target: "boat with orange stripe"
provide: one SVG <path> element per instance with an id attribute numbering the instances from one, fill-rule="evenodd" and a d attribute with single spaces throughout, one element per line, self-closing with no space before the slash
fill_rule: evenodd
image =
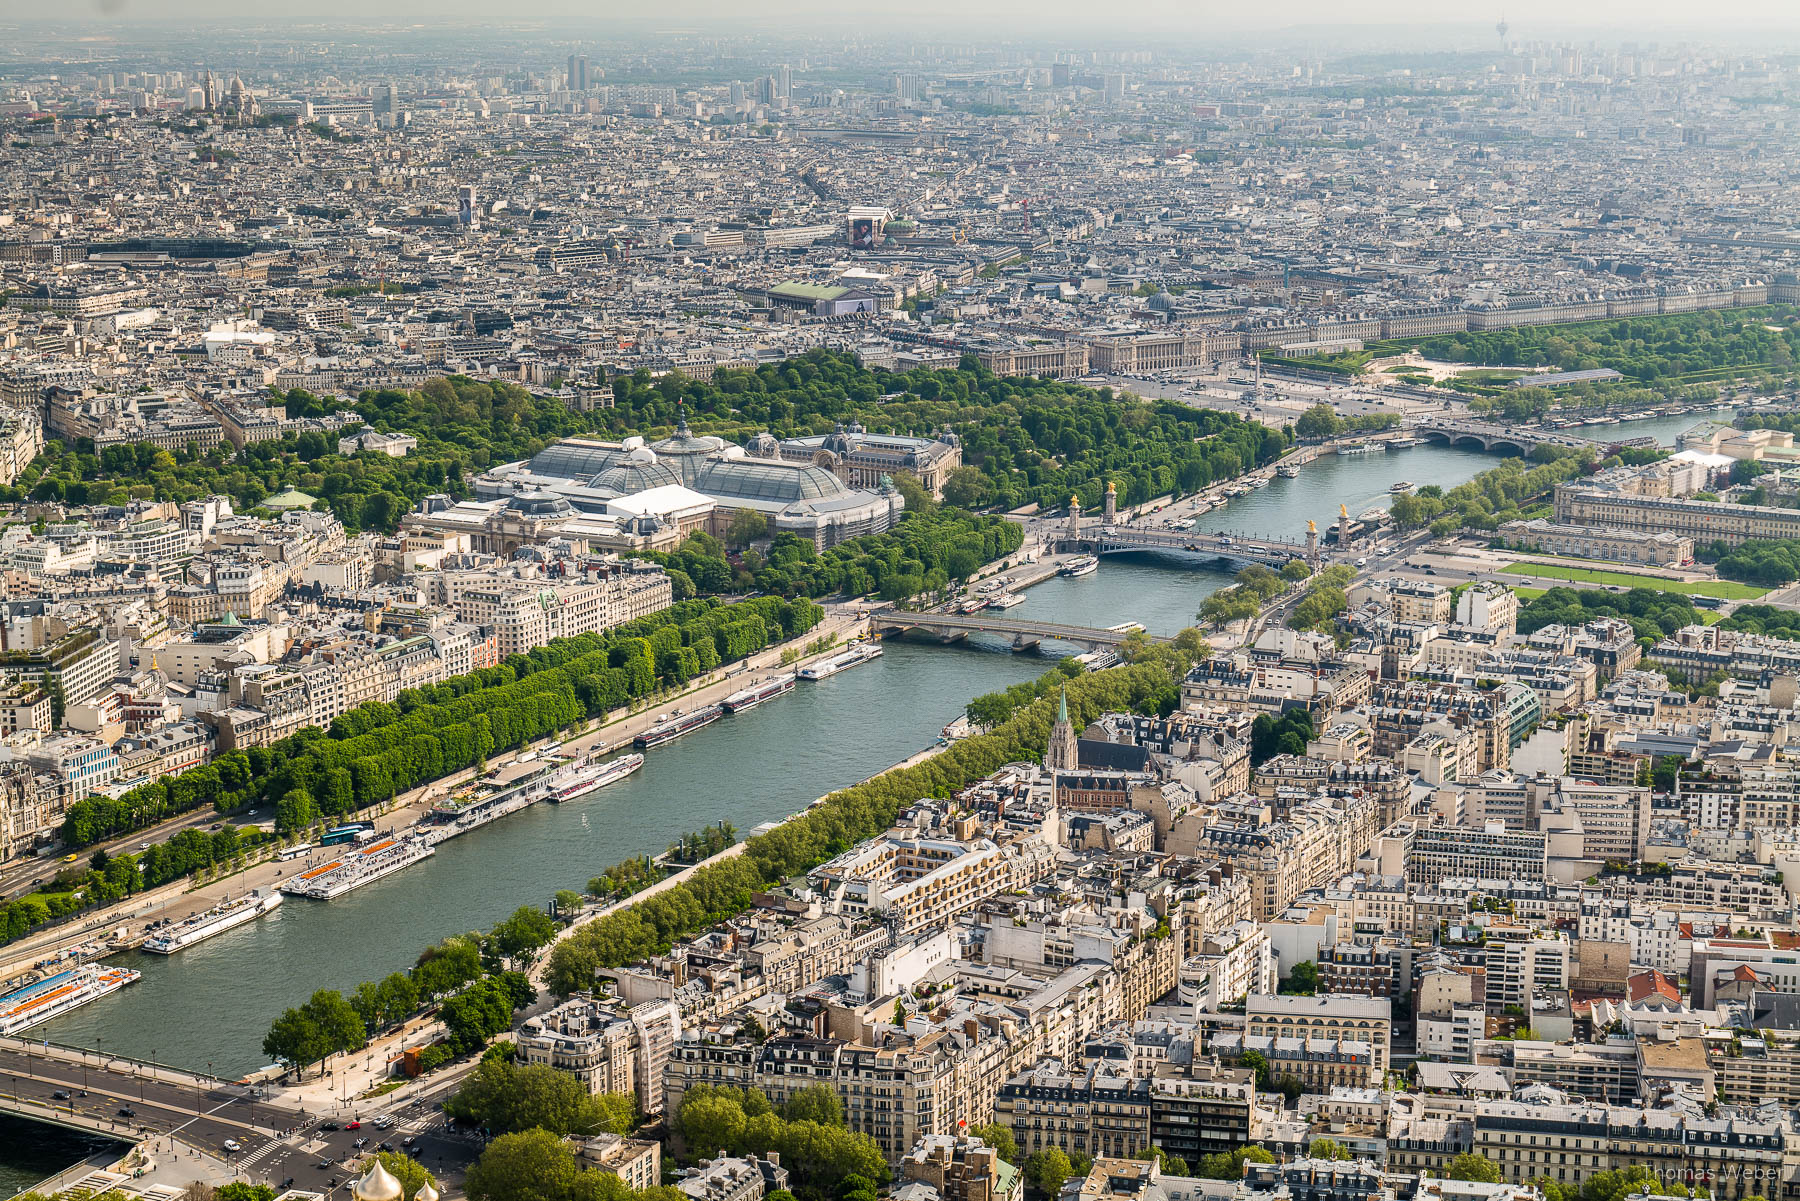
<path id="1" fill-rule="evenodd" d="M 137 981 L 141 977 L 138 971 L 102 964 L 89 964 L 56 974 L 0 998 L 0 1035 L 13 1035 L 29 1027 L 59 1016 Z"/>
<path id="2" fill-rule="evenodd" d="M 409 834 L 401 836 L 391 836 L 370 842 L 317 867 L 299 873 L 278 886 L 282 893 L 313 899 L 329 900 L 400 870 L 435 853 L 435 846 L 423 835 Z"/>

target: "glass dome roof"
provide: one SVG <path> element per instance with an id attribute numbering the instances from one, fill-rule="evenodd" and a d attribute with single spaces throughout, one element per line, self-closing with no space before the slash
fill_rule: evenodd
<path id="1" fill-rule="evenodd" d="M 836 476 L 823 468 L 807 464 L 787 464 L 745 458 L 712 460 L 703 465 L 694 485 L 697 490 L 708 494 L 748 499 L 787 502 L 834 497 L 846 492 L 844 485 Z"/>

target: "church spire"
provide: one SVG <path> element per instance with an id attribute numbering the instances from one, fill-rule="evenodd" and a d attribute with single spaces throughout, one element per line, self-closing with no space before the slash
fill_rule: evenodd
<path id="1" fill-rule="evenodd" d="M 1065 688 L 1059 692 L 1058 716 L 1050 731 L 1044 764 L 1051 773 L 1075 771 L 1079 766 L 1077 740 L 1069 715 Z"/>

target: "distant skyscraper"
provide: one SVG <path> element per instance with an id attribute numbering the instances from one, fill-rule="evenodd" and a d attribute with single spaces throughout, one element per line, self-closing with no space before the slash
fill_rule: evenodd
<path id="1" fill-rule="evenodd" d="M 398 110 L 396 89 L 392 83 L 374 84 L 371 90 L 371 110 L 374 117 L 393 116 Z"/>
<path id="2" fill-rule="evenodd" d="M 779 69 L 776 79 L 776 99 L 783 101 L 789 101 L 792 97 L 793 74 L 791 66 L 784 64 Z"/>
<path id="3" fill-rule="evenodd" d="M 459 186 L 457 191 L 458 205 L 458 220 L 461 225 L 472 227 L 476 224 L 475 209 L 477 201 L 475 188 L 471 185 Z"/>

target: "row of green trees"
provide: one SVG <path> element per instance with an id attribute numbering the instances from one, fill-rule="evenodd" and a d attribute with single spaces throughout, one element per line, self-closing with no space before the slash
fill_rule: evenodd
<path id="1" fill-rule="evenodd" d="M 424 950 L 409 972 L 394 972 L 380 981 L 362 981 L 347 998 L 338 990 L 320 989 L 301 1005 L 289 1008 L 271 1024 L 262 1045 L 266 1055 L 298 1068 L 364 1045 L 371 1035 L 398 1026 L 428 1006 L 436 1004 L 447 1034 L 444 1046 L 434 1049 L 439 1060 L 479 1049 L 494 1036 L 510 1028 L 514 1012 L 533 1003 L 537 991 L 525 974 L 507 967 L 508 962 L 523 964 L 555 935 L 555 923 L 540 912 L 524 906 L 486 935 L 475 933 L 453 936 Z"/>
<path id="2" fill-rule="evenodd" d="M 944 508 L 931 512 L 910 512 L 894 529 L 848 541 L 818 553 L 811 542 L 783 532 L 772 541 L 766 561 L 753 577 L 758 588 L 775 594 L 817 597 L 843 593 L 856 596 L 875 594 L 888 601 L 941 590 L 952 580 L 968 580 L 982 567 L 1020 549 L 1024 536 L 1022 525 L 998 517 L 974 515 L 958 509 Z"/>
<path id="3" fill-rule="evenodd" d="M 140 853 L 116 855 L 96 852 L 85 868 L 66 868 L 36 891 L 0 903 L 0 945 L 21 938 L 43 924 L 116 902 L 143 889 L 154 888 L 205 870 L 237 866 L 269 837 L 254 828 L 239 829 L 227 824 L 217 831 L 188 829 Z"/>
<path id="4" fill-rule="evenodd" d="M 1295 422 L 1294 432 L 1300 439 L 1320 439 L 1331 438 L 1343 433 L 1391 429 L 1399 423 L 1400 414 L 1392 412 L 1378 412 L 1347 418 L 1339 415 L 1329 402 L 1320 402 L 1306 410 Z"/>
<path id="5" fill-rule="evenodd" d="M 0 487 L 0 500 L 120 505 L 131 499 L 186 501 L 217 494 L 230 497 L 237 511 L 272 515 L 259 507 L 266 498 L 293 487 L 316 498 L 315 508 L 333 513 L 352 534 L 368 529 L 391 533 L 416 502 L 434 491 L 465 495 L 470 456 L 456 445 L 425 446 L 402 459 L 371 451 L 343 458 L 323 434 L 311 432 L 249 445 L 238 453 L 226 442 L 201 453 L 193 446 L 172 451 L 141 443 L 107 447 L 97 455 L 85 439 L 69 447 L 52 441 L 11 486 Z"/>
<path id="6" fill-rule="evenodd" d="M 1204 598 L 1197 617 L 1214 628 L 1255 617 L 1266 604 L 1288 590 L 1291 585 L 1310 576 L 1311 570 L 1303 560 L 1292 560 L 1278 572 L 1254 563 L 1239 571 L 1232 586 L 1218 590 Z"/>
<path id="7" fill-rule="evenodd" d="M 62 829 L 64 844 L 78 848 L 207 804 L 225 812 L 278 802 L 296 828 L 308 827 L 319 815 L 340 816 L 383 802 L 422 783 L 484 763 L 491 754 L 510 750 L 688 680 L 721 664 L 814 628 L 824 611 L 809 601 L 764 597 L 729 605 L 710 600 L 688 601 L 606 632 L 555 641 L 490 668 L 401 694 L 393 704 L 371 703 L 338 717 L 328 734 L 310 726 L 270 747 L 230 753 L 188 772 L 142 784 L 119 797 L 92 796 L 69 807 Z"/>
<path id="8" fill-rule="evenodd" d="M 1552 366 L 1564 371 L 1612 368 L 1632 380 L 1647 383 L 1724 368 L 1746 371 L 1762 369 L 1786 371 L 1800 358 L 1800 327 L 1794 326 L 1795 309 L 1784 304 L 1763 307 L 1673 315 L 1648 315 L 1560 325 L 1514 327 L 1502 330 L 1445 334 L 1412 342 L 1427 357 L 1455 362 L 1520 366 Z"/>
<path id="9" fill-rule="evenodd" d="M 557 943 L 551 953 L 546 981 L 553 992 L 565 996 L 591 987 L 600 969 L 620 966 L 666 950 L 674 940 L 741 912 L 758 892 L 888 828 L 901 808 L 925 796 L 946 796 L 1006 764 L 1042 754 L 1057 705 L 1046 696 L 1023 707 L 988 733 L 965 739 L 924 762 L 839 791 L 771 831 L 748 840 L 740 856 L 701 868 L 680 884 L 588 923 Z M 1135 708 L 1149 700 L 1164 698 L 1178 687 L 1179 669 L 1188 661 L 1171 647 L 1150 650 L 1140 662 L 1069 678 L 1064 687 L 1072 718 L 1080 726 L 1103 712 Z"/>
<path id="10" fill-rule="evenodd" d="M 1727 547 L 1721 542 L 1705 548 L 1697 548 L 1697 557 L 1715 560 L 1717 573 L 1724 578 L 1774 587 L 1800 580 L 1800 540 L 1792 539 L 1749 540 L 1735 547 Z"/>
<path id="11" fill-rule="evenodd" d="M 1287 622 L 1290 627 L 1299 630 L 1315 630 L 1330 632 L 1335 626 L 1337 616 L 1345 611 L 1348 605 L 1346 589 L 1355 577 L 1355 569 L 1347 565 L 1339 564 L 1324 569 L 1309 578 L 1306 594 L 1295 607 Z"/>
<path id="12" fill-rule="evenodd" d="M 1738 630 L 1800 640 L 1800 612 L 1777 608 L 1770 605 L 1740 605 L 1731 616 L 1719 623 L 1721 629 Z"/>
<path id="13" fill-rule="evenodd" d="M 879 1146 L 868 1135 L 846 1129 L 840 1099 L 827 1085 L 801 1087 L 781 1108 L 774 1107 L 759 1090 L 697 1084 L 684 1093 L 673 1124 L 689 1161 L 724 1155 L 745 1155 L 778 1151 L 799 1197 L 824 1201 L 845 1194 L 847 1185 L 856 1182 L 849 1192 L 865 1186 L 871 1194 L 888 1180 L 888 1168 Z"/>
<path id="14" fill-rule="evenodd" d="M 642 552 L 640 556 L 657 562 L 670 573 L 679 595 L 709 595 L 752 588 L 781 596 L 878 595 L 890 601 L 944 588 L 951 580 L 966 580 L 982 567 L 1019 549 L 1023 541 L 1023 527 L 999 517 L 972 514 L 956 508 L 909 508 L 892 530 L 848 540 L 820 553 L 811 541 L 783 531 L 773 538 L 766 555 L 746 552 L 741 569 L 732 564 L 719 540 L 695 532 L 675 552 Z"/>
<path id="15" fill-rule="evenodd" d="M 983 729 L 991 729 L 1005 723 L 1019 709 L 1055 692 L 1069 678 L 1081 674 L 1084 668 L 1073 656 L 1061 660 L 1049 671 L 1039 676 L 975 698 L 965 706 L 965 713 L 971 723 Z"/>
<path id="16" fill-rule="evenodd" d="M 1647 648 L 1685 626 L 1701 622 L 1700 614 L 1685 595 L 1651 589 L 1635 588 L 1623 593 L 1597 589 L 1577 589 L 1559 586 L 1549 589 L 1522 606 L 1518 618 L 1518 632 L 1527 635 L 1552 624 L 1578 625 L 1600 617 L 1618 618 L 1630 624 L 1640 644 Z"/>
<path id="17" fill-rule="evenodd" d="M 674 1186 L 659 1185 L 643 1190 L 632 1190 L 616 1174 L 597 1168 L 583 1168 L 577 1161 L 570 1143 L 545 1130 L 532 1129 L 502 1136 L 489 1143 L 465 1175 L 464 1190 L 470 1201 L 690 1201 L 689 1196 Z M 764 1201 L 794 1201 L 776 1192 L 768 1194 Z"/>
<path id="18" fill-rule="evenodd" d="M 494 1137 L 538 1128 L 559 1136 L 586 1136 L 604 1132 L 626 1134 L 640 1118 L 632 1095 L 616 1093 L 590 1094 L 577 1075 L 544 1065 L 519 1066 L 506 1058 L 486 1058 L 443 1106 L 447 1114 Z"/>
<path id="19" fill-rule="evenodd" d="M 1427 526 L 1440 538 L 1465 529 L 1494 530 L 1504 523 L 1526 517 L 1521 505 L 1552 490 L 1557 485 L 1594 470 L 1593 451 L 1540 446 L 1529 460 L 1509 459 L 1446 492 L 1436 485 L 1423 486 L 1413 493 L 1395 496 L 1389 510 L 1401 530 Z"/>

